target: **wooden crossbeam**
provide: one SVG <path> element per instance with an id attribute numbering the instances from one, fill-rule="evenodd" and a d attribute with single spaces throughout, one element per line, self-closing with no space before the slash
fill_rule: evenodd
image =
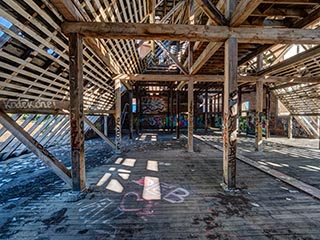
<path id="1" fill-rule="evenodd" d="M 205 49 L 197 59 L 193 65 L 190 70 L 190 74 L 196 74 L 209 59 L 214 55 L 223 44 L 222 42 L 210 42 Z"/>
<path id="2" fill-rule="evenodd" d="M 214 41 L 219 42 L 224 41 L 230 37 L 237 38 L 239 43 L 258 43 L 263 44 L 270 43 L 289 44 L 293 43 L 300 44 L 320 44 L 320 29 L 295 29 L 291 28 L 285 29 L 259 28 L 231 28 L 224 26 L 183 25 L 163 24 L 120 23 L 102 22 L 64 22 L 62 25 L 63 32 L 66 34 L 74 33 L 78 33 L 86 37 L 113 39 L 133 39 L 156 40 L 194 41 Z"/>
<path id="3" fill-rule="evenodd" d="M 51 154 L 38 142 L 33 138 L 9 116 L 0 109 L 0 123 L 9 131 L 32 152 L 42 161 L 49 167 L 53 170 L 54 173 L 58 175 L 61 179 L 71 186 L 72 182 L 71 181 L 71 174 L 69 170 L 58 160 Z"/>
<path id="4" fill-rule="evenodd" d="M 275 72 L 275 71 L 280 70 L 287 67 L 291 65 L 297 64 L 301 62 L 305 62 L 306 59 L 310 58 L 314 58 L 315 56 L 320 54 L 320 46 L 318 46 L 296 55 L 283 61 L 264 70 L 258 72 L 258 75 L 263 75 Z"/>
<path id="5" fill-rule="evenodd" d="M 84 119 L 85 123 L 89 125 L 89 127 L 97 133 L 108 145 L 114 149 L 115 149 L 116 146 L 114 142 L 112 141 L 106 136 L 98 129 L 96 127 L 86 116 Z"/>
<path id="6" fill-rule="evenodd" d="M 229 22 L 225 17 L 219 10 L 211 1 L 205 0 L 196 0 L 196 1 L 201 8 L 212 21 L 218 25 L 227 25 Z"/>
<path id="7" fill-rule="evenodd" d="M 190 78 L 195 82 L 224 82 L 224 75 L 182 75 L 164 74 L 160 75 L 152 74 L 133 74 L 135 75 L 120 74 L 113 80 L 118 79 L 122 81 L 132 81 L 155 82 L 188 82 Z M 238 75 L 238 82 L 242 83 L 249 82 L 255 82 L 261 80 L 265 83 L 281 82 L 300 83 L 316 83 L 320 81 L 320 77 L 280 77 L 272 76 L 268 77 L 254 76 L 244 76 Z"/>
<path id="8" fill-rule="evenodd" d="M 68 0 L 52 0 L 51 2 L 68 21 L 82 21 L 86 20 L 84 18 L 80 12 L 72 2 Z M 112 72 L 116 73 L 118 72 L 117 67 L 113 66 L 110 60 L 111 59 L 102 45 L 97 44 L 93 39 L 88 39 L 86 40 L 85 40 L 87 45 L 95 52 L 104 63 L 105 65 L 109 67 Z"/>
<path id="9" fill-rule="evenodd" d="M 239 2 L 239 3 L 236 7 L 232 15 L 230 23 L 230 26 L 240 26 L 250 15 L 258 6 L 264 0 L 243 0 Z"/>
<path id="10" fill-rule="evenodd" d="M 167 50 L 163 43 L 160 41 L 155 41 L 155 42 L 169 57 L 177 66 L 183 73 L 187 75 L 188 73 L 188 72 L 185 68 L 178 60 L 179 59 L 175 59 L 177 58 L 171 54 L 169 50 Z"/>
<path id="11" fill-rule="evenodd" d="M 70 111 L 70 101 L 60 101 L 38 100 L 28 100 L 26 99 L 22 100 L 18 100 L 8 99 L 0 101 L 0 110 L 1 110 L 7 113 L 21 113 L 40 114 L 67 115 Z M 84 113 L 88 115 L 114 114 L 115 110 L 109 110 L 97 109 L 99 110 L 84 109 Z"/>

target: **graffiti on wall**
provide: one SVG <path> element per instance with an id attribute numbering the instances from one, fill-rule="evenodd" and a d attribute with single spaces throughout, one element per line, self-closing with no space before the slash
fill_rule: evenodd
<path id="1" fill-rule="evenodd" d="M 152 128 L 161 129 L 166 127 L 166 117 L 164 116 L 143 116 L 145 117 L 141 117 L 140 122 L 142 127 L 145 128 Z"/>
<path id="2" fill-rule="evenodd" d="M 255 126 L 256 126 L 254 113 L 252 112 L 248 113 L 248 116 L 242 117 L 244 116 L 239 117 L 239 131 L 250 135 L 255 135 Z M 267 122 L 265 114 L 262 114 L 258 117 L 260 117 L 262 125 L 262 134 L 265 135 L 266 133 L 266 126 Z"/>
<path id="3" fill-rule="evenodd" d="M 168 111 L 167 107 L 168 105 L 166 98 L 158 96 L 149 96 L 147 97 L 142 97 L 142 113 L 145 114 L 155 114 L 164 113 Z"/>

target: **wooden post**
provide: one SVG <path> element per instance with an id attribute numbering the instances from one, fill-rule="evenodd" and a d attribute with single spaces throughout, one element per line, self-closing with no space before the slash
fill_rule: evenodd
<path id="1" fill-rule="evenodd" d="M 122 149 L 121 128 L 122 130 L 121 121 L 121 83 L 120 79 L 116 79 L 115 82 L 115 133 L 116 153 L 119 154 L 121 153 Z"/>
<path id="2" fill-rule="evenodd" d="M 320 116 L 318 116 L 318 132 L 319 146 L 319 150 L 320 148 Z"/>
<path id="3" fill-rule="evenodd" d="M 195 92 L 193 94 L 194 101 L 193 106 L 194 106 L 193 111 L 193 128 L 196 132 L 197 131 L 198 125 L 197 121 L 198 119 L 198 94 L 199 93 Z"/>
<path id="4" fill-rule="evenodd" d="M 258 151 L 263 151 L 263 145 L 262 128 L 262 124 L 263 104 L 263 82 L 259 80 L 259 81 L 256 82 L 256 104 L 255 123 L 255 127 L 256 125 L 255 132 L 256 137 L 255 142 L 255 150 Z"/>
<path id="5" fill-rule="evenodd" d="M 180 139 L 180 129 L 179 122 L 180 114 L 179 110 L 180 112 L 179 105 L 179 90 L 176 90 L 176 138 L 179 139 Z"/>
<path id="6" fill-rule="evenodd" d="M 139 137 L 140 127 L 140 123 L 141 111 L 140 113 L 141 105 L 140 92 L 140 88 L 138 84 L 136 86 L 136 107 L 137 105 L 136 112 L 136 119 L 137 117 L 136 126 L 136 133 Z"/>
<path id="7" fill-rule="evenodd" d="M 265 139 L 271 138 L 270 137 L 269 123 L 270 119 L 270 105 L 271 97 L 270 92 L 267 88 L 266 99 L 266 125 L 265 129 L 266 127 Z"/>
<path id="8" fill-rule="evenodd" d="M 149 10 L 148 8 L 149 16 L 149 22 L 150 24 L 154 24 L 155 22 L 155 12 L 156 0 L 148 0 L 148 6 Z M 153 40 L 152 39 L 150 43 L 151 47 L 152 62 L 155 66 L 156 63 L 155 50 L 155 41 Z"/>
<path id="9" fill-rule="evenodd" d="M 206 87 L 205 96 L 205 120 L 204 118 L 205 122 L 205 131 L 207 134 L 208 128 L 208 90 Z"/>
<path id="10" fill-rule="evenodd" d="M 72 177 L 72 189 L 75 191 L 80 191 L 86 188 L 85 166 L 84 143 L 84 124 L 83 101 L 83 42 L 82 38 L 80 34 L 75 33 L 69 35 L 69 56 L 70 60 L 69 65 L 70 71 L 69 75 L 70 87 L 70 114 L 71 148 L 71 155 Z"/>
<path id="11" fill-rule="evenodd" d="M 223 124 L 223 186 L 228 189 L 235 189 L 236 185 L 236 154 L 237 132 L 237 117 L 238 113 L 237 106 L 238 95 L 237 76 L 238 48 L 238 43 L 236 38 L 229 38 L 225 43 L 225 70 L 224 95 Z"/>
<path id="12" fill-rule="evenodd" d="M 131 89 L 129 92 L 129 138 L 132 139 L 133 139 L 133 114 L 132 109 L 133 103 L 132 105 L 133 97 L 133 92 Z"/>
<path id="13" fill-rule="evenodd" d="M 239 87 L 238 90 L 238 118 L 237 122 L 238 136 L 240 133 L 240 118 L 242 114 L 242 94 L 241 87 Z"/>
<path id="14" fill-rule="evenodd" d="M 108 115 L 104 115 L 103 117 L 103 121 L 104 125 L 103 123 L 104 127 L 104 134 L 107 138 L 108 134 Z"/>
<path id="15" fill-rule="evenodd" d="M 193 87 L 193 82 L 191 78 L 188 82 L 188 152 L 193 152 L 193 127 L 194 121 L 193 117 L 194 111 L 194 104 Z"/>
<path id="16" fill-rule="evenodd" d="M 59 161 L 52 155 L 37 141 L 33 138 L 20 126 L 9 116 L 0 109 L 0 123 L 5 128 L 22 143 L 42 161 L 49 167 L 51 168 L 54 173 L 58 175 L 61 179 L 71 186 L 72 185 L 71 174 L 69 170 Z"/>
<path id="17" fill-rule="evenodd" d="M 293 123 L 293 119 L 292 115 L 289 115 L 288 118 L 288 139 L 292 139 L 292 131 L 293 125 L 292 127 Z"/>
<path id="18" fill-rule="evenodd" d="M 171 84 L 170 89 L 170 112 L 169 121 L 171 132 L 172 134 L 173 132 L 173 127 L 174 129 L 173 122 L 173 88 Z"/>
<path id="19" fill-rule="evenodd" d="M 193 138 L 194 118 L 194 84 L 192 79 L 190 78 L 188 81 L 188 152 L 192 152 L 194 151 L 193 146 Z M 187 8 L 189 20 L 189 24 L 193 25 L 194 23 L 195 25 L 194 12 L 194 0 L 188 0 L 187 4 Z M 193 63 L 193 43 L 189 41 L 188 52 L 188 67 L 189 73 L 190 73 Z"/>

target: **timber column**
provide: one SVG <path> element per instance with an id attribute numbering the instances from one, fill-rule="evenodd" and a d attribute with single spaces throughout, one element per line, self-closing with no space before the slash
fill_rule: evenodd
<path id="1" fill-rule="evenodd" d="M 292 139 L 292 133 L 293 121 L 292 123 L 293 119 L 292 115 L 289 115 L 288 118 L 288 139 Z"/>
<path id="2" fill-rule="evenodd" d="M 129 138 L 132 139 L 133 139 L 133 114 L 132 110 L 133 102 L 133 92 L 131 89 L 129 92 Z"/>
<path id="3" fill-rule="evenodd" d="M 193 87 L 194 89 L 193 80 L 191 79 L 189 79 L 188 84 L 188 152 L 193 152 L 193 134 L 194 116 L 193 118 L 194 110 L 194 104 Z"/>
<path id="4" fill-rule="evenodd" d="M 179 115 L 180 117 L 179 110 L 180 112 L 179 105 L 179 91 L 177 88 L 176 93 L 176 139 L 180 139 L 180 133 L 179 118 L 180 118 Z"/>
<path id="5" fill-rule="evenodd" d="M 69 56 L 70 60 L 69 64 L 70 98 L 70 120 L 71 142 L 71 150 L 72 184 L 72 191 L 79 191 L 84 190 L 86 186 L 85 167 L 84 140 L 84 124 L 83 101 L 83 41 L 81 35 L 76 33 L 69 34 Z"/>
<path id="6" fill-rule="evenodd" d="M 116 153 L 119 154 L 120 154 L 122 150 L 121 127 L 121 83 L 120 79 L 116 79 L 115 82 L 115 124 L 115 133 Z"/>
<path id="7" fill-rule="evenodd" d="M 255 133 L 256 134 L 255 149 L 257 151 L 263 151 L 263 142 L 262 129 L 262 125 L 263 105 L 263 81 L 260 80 L 256 82 L 256 111 L 255 122 L 256 126 Z"/>
<path id="8" fill-rule="evenodd" d="M 225 78 L 224 85 L 223 118 L 223 186 L 228 189 L 235 189 L 236 185 L 236 154 L 237 132 L 237 123 L 238 109 L 237 111 L 238 103 L 237 71 L 238 53 L 238 46 L 237 39 L 232 37 L 225 41 L 225 70 L 224 74 Z"/>

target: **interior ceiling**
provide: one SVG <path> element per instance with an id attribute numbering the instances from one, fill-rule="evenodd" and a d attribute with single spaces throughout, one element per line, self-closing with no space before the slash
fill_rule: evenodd
<path id="1" fill-rule="evenodd" d="M 149 12 L 149 1 L 143 0 L 30 0 L 1 0 L 0 5 L 0 15 L 3 19 L 0 23 L 0 89 L 0 99 L 18 99 L 68 100 L 68 68 L 69 64 L 68 49 L 68 38 L 61 31 L 60 24 L 65 21 L 85 21 L 149 23 L 151 20 Z M 188 69 L 187 59 L 189 42 L 164 41 L 155 43 L 155 52 L 151 51 L 151 43 L 137 40 L 113 40 L 91 39 L 84 41 L 84 71 L 85 91 L 84 95 L 85 107 L 89 109 L 111 109 L 114 100 L 113 79 L 118 73 L 133 74 L 143 73 L 162 74 L 184 74 L 181 69 Z M 244 75 L 297 76 L 320 76 L 318 52 L 277 68 L 284 60 L 283 56 L 290 50 L 291 46 L 287 45 L 278 45 L 244 44 L 240 43 L 238 49 L 239 73 Z M 257 6 L 240 25 L 253 27 L 266 26 L 273 28 L 320 28 L 320 4 L 318 0 L 275 0 L 265 1 L 256 1 Z M 312 84 L 288 85 L 280 86 L 276 84 L 270 85 L 273 90 L 293 113 L 319 113 L 319 84 Z M 155 0 L 155 23 L 178 24 L 189 24 L 187 1 L 183 0 Z M 207 57 L 207 61 L 196 70 L 194 74 L 223 74 L 224 68 L 224 45 L 215 46 L 214 54 Z M 207 25 L 212 24 L 207 15 L 198 4 L 199 1 L 194 1 L 194 24 Z M 193 63 L 203 56 L 203 52 L 211 47 L 214 43 L 202 42 L 190 43 L 193 50 Z M 199 83 L 194 86 L 196 90 L 211 89 L 221 89 L 221 85 L 214 83 Z M 210 1 L 220 12 L 224 14 L 224 0 L 219 1 Z M 258 72 L 256 58 L 258 54 L 263 54 L 263 69 Z M 313 45 L 300 45 L 301 51 L 317 48 Z M 66 3 L 75 10 L 70 13 L 66 7 Z M 295 109 L 297 100 L 300 107 Z M 286 101 L 293 97 L 294 101 Z M 178 87 L 176 82 L 173 87 Z M 312 101 L 307 100 L 312 97 Z"/>

